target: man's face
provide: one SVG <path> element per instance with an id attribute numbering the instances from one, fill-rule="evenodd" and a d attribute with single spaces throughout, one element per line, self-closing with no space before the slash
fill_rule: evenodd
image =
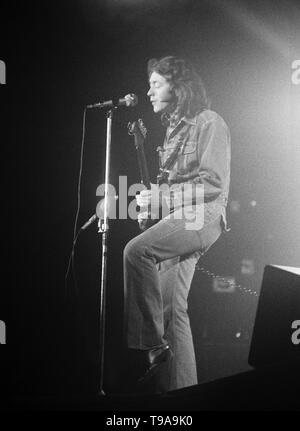
<path id="1" fill-rule="evenodd" d="M 157 113 L 169 112 L 172 107 L 172 103 L 175 99 L 174 92 L 170 83 L 166 79 L 166 78 L 154 71 L 151 75 L 149 80 L 150 88 L 147 94 L 150 98 L 150 101 L 152 104 L 154 112 Z"/>

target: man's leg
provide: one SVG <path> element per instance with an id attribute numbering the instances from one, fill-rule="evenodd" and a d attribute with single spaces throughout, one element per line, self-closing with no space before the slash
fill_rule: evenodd
<path id="1" fill-rule="evenodd" d="M 147 350 L 166 344 L 163 311 L 164 307 L 162 289 L 157 264 L 177 256 L 188 256 L 196 251 L 205 252 L 216 240 L 221 232 L 220 217 L 216 220 L 198 231 L 187 230 L 185 220 L 174 220 L 164 219 L 128 243 L 124 251 L 125 305 L 125 329 L 127 336 L 128 347 L 132 349 Z"/>
<path id="2" fill-rule="evenodd" d="M 164 375 L 158 376 L 157 383 L 165 391 L 173 390 L 197 384 L 197 374 L 196 363 L 193 340 L 187 306 L 187 301 L 190 288 L 195 270 L 195 266 L 200 256 L 200 252 L 196 252 L 184 259 L 176 258 L 161 263 L 160 268 L 160 276 L 164 306 L 165 337 L 169 344 L 174 354 L 167 370 L 164 370 Z"/>

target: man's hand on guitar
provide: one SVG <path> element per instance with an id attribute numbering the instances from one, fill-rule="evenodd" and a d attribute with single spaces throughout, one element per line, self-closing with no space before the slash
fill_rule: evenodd
<path id="1" fill-rule="evenodd" d="M 164 203 L 164 199 L 158 185 L 154 184 L 151 184 L 151 190 L 142 190 L 139 195 L 136 195 L 137 206 L 138 205 L 142 211 L 138 215 L 138 222 L 141 230 L 145 230 L 149 227 L 154 224 L 159 220 L 160 216 L 160 209 Z"/>
<path id="2" fill-rule="evenodd" d="M 138 206 L 143 210 L 147 210 L 152 216 L 152 218 L 157 217 L 158 217 L 160 206 L 161 208 L 164 203 L 164 198 L 158 185 L 154 184 L 151 183 L 151 190 L 142 190 L 139 195 L 136 195 L 136 201 Z"/>
<path id="3" fill-rule="evenodd" d="M 143 209 L 147 209 L 151 211 L 151 213 L 155 213 L 159 212 L 159 209 L 162 203 L 161 200 L 161 193 L 159 188 L 160 187 L 155 184 L 151 184 L 151 190 L 145 189 L 147 190 L 142 190 L 139 195 L 136 195 L 136 199 L 138 207 L 139 206 Z"/>

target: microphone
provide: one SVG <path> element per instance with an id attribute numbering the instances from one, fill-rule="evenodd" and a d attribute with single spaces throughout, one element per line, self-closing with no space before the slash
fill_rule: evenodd
<path id="1" fill-rule="evenodd" d="M 81 226 L 80 230 L 84 230 L 88 228 L 86 227 L 88 227 L 96 220 L 97 216 L 95 213 L 85 224 Z"/>
<path id="2" fill-rule="evenodd" d="M 122 98 L 121 98 L 116 101 L 110 100 L 93 104 L 87 105 L 87 108 L 109 108 L 121 106 L 132 107 L 136 106 L 138 103 L 138 99 L 137 95 L 136 95 L 132 93 L 128 94 Z"/>

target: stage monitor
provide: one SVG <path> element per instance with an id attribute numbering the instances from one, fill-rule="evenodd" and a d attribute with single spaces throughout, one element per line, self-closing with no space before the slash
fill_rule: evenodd
<path id="1" fill-rule="evenodd" d="M 279 363 L 294 363 L 298 360 L 300 365 L 300 268 L 272 265 L 266 265 L 264 271 L 262 285 L 258 303 L 248 359 L 249 365 L 258 368 Z"/>

